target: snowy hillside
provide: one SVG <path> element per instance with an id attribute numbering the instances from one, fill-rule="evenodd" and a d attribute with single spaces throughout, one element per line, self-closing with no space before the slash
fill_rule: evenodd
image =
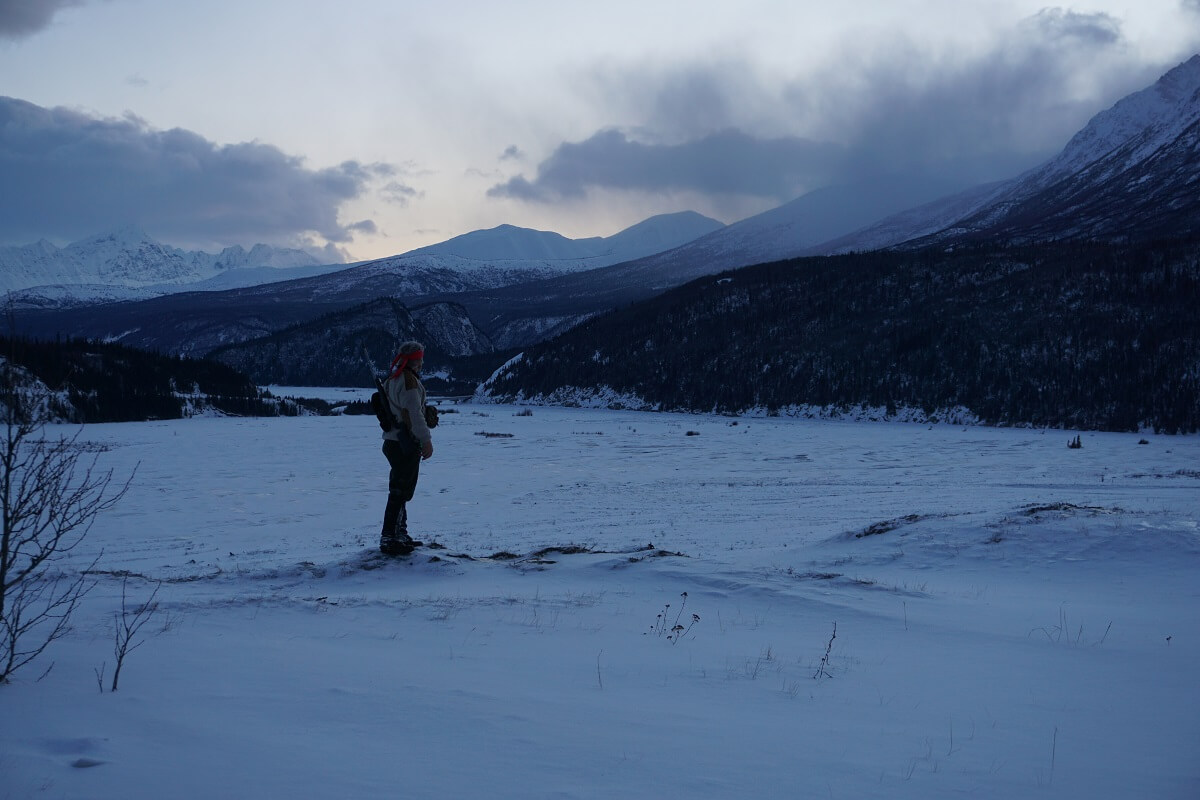
<path id="1" fill-rule="evenodd" d="M 671 281 L 676 282 L 737 267 L 813 254 L 816 246 L 861 228 L 880 219 L 962 189 L 958 186 L 938 179 L 879 178 L 863 184 L 830 187 L 808 193 L 783 205 L 732 224 L 679 248 L 642 261 L 637 270 L 672 276 Z"/>
<path id="2" fill-rule="evenodd" d="M 1011 182 L 1000 182 L 981 185 L 887 217 L 872 225 L 813 247 L 806 251 L 812 255 L 828 255 L 877 250 L 938 232 L 980 209 L 996 198 Z"/>
<path id="3" fill-rule="evenodd" d="M 260 266 L 254 267 L 233 267 L 212 277 L 186 286 L 187 291 L 220 291 L 245 288 L 315 277 L 344 270 L 351 266 L 346 264 L 318 264 L 318 265 L 283 267 Z M 159 291 L 177 287 L 166 287 L 158 286 L 153 288 Z"/>
<path id="4" fill-rule="evenodd" d="M 1200 783 L 1197 662 L 1200 657 L 1200 474 L 1200 439 L 1083 433 L 1081 449 L 1068 449 L 1066 432 L 536 409 L 463 405 L 444 415 L 410 509 L 410 527 L 431 546 L 402 561 L 375 555 L 387 470 L 373 418 L 211 419 L 87 427 L 81 439 L 118 478 L 139 467 L 130 491 L 62 565 L 70 576 L 101 555 L 69 635 L 0 690 L 0 784 L 10 797 L 104 800 L 243 798 L 623 798 L 628 800 L 1044 798 L 1192 800 Z M 159 606 L 126 659 L 114 694 L 113 618 L 144 603 L 157 588 Z"/>
<path id="5" fill-rule="evenodd" d="M 403 255 L 409 256 L 432 255 L 448 255 L 470 260 L 535 261 L 578 260 L 594 256 L 596 239 L 571 240 L 557 233 L 530 229 L 504 224 L 491 229 L 475 231 L 455 237 L 444 242 L 409 251 Z"/>
<path id="6" fill-rule="evenodd" d="M 22 310 L 51 309 L 67 309 L 94 304 L 137 301 L 146 300 L 161 296 L 163 292 L 156 289 L 119 286 L 104 284 L 79 283 L 75 284 L 40 285 L 25 289 L 14 290 L 5 295 L 5 302 L 11 302 L 14 308 Z"/>

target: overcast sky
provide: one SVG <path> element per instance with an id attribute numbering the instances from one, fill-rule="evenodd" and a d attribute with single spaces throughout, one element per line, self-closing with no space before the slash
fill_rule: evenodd
<path id="1" fill-rule="evenodd" d="M 581 237 L 608 234 L 655 214 L 692 209 L 731 223 L 821 187 L 883 175 L 935 175 L 964 185 L 1011 176 L 1055 154 L 1090 117 L 1200 50 L 1200 0 L 1081 0 L 1077 6 L 1046 7 L 1046 0 L 741 0 L 470 1 L 326 0 L 0 0 L 0 244 L 27 244 L 43 237 L 59 244 L 133 223 L 169 244 L 212 250 L 234 244 L 333 245 L 355 260 L 390 255 L 504 222 Z"/>

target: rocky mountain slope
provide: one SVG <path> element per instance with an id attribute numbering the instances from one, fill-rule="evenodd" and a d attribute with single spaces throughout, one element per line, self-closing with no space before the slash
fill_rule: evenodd
<path id="1" fill-rule="evenodd" d="M 1070 239 L 1149 240 L 1192 235 L 1200 231 L 1200 54 L 1172 69 L 1152 86 L 1128 96 L 1092 119 L 1053 160 L 1017 179 L 976 211 L 932 236 L 915 240 L 913 246 L 960 241 L 1005 241 L 1016 243 Z"/>
<path id="2" fill-rule="evenodd" d="M 493 350 L 491 343 L 471 322 L 461 307 L 443 303 L 410 309 L 394 299 L 380 298 L 352 308 L 334 312 L 262 337 L 216 348 L 207 356 L 248 375 L 259 384 L 302 386 L 324 385 L 369 386 L 371 382 L 370 370 L 387 368 L 398 342 L 413 338 L 426 344 L 428 372 L 435 373 L 445 370 L 454 357 L 488 353 Z"/>

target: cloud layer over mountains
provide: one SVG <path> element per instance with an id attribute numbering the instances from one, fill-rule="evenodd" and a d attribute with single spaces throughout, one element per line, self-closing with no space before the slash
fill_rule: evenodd
<path id="1" fill-rule="evenodd" d="M 43 237 L 61 243 L 133 223 L 174 246 L 209 249 L 260 242 L 289 247 L 334 245 L 358 258 L 393 255 L 471 230 L 506 224 L 558 231 L 575 238 L 611 233 L 652 215 L 692 210 L 732 223 L 822 188 L 900 181 L 956 188 L 1013 177 L 1056 153 L 1089 118 L 1200 49 L 1199 0 L 1122 7 L 1117 0 L 1095 0 L 1086 12 L 1008 0 L 962 4 L 933 0 L 897 4 L 874 0 L 829 9 L 815 0 L 750 0 L 736 7 L 703 2 L 685 17 L 670 5 L 614 0 L 602 19 L 570 4 L 523 0 L 504 7 L 468 2 L 458 14 L 430 5 L 357 0 L 351 10 L 320 3 L 299 16 L 281 0 L 215 0 L 201 10 L 191 4 L 137 4 L 122 0 L 0 0 L 0 70 L 8 79 L 0 106 L 0 244 L 24 245 Z"/>
<path id="2" fill-rule="evenodd" d="M 158 131 L 133 115 L 108 120 L 65 108 L 46 109 L 14 98 L 0 97 L 0 174 L 7 189 L 0 197 L 0 237 L 36 232 L 39 236 L 76 238 L 133 221 L 163 238 L 197 243 L 271 240 L 312 231 L 332 243 L 348 242 L 353 230 L 373 230 L 370 220 L 344 224 L 337 219 L 341 204 L 362 194 L 369 184 L 392 177 L 394 169 L 386 164 L 365 164 L 349 161 L 332 168 L 314 170 L 269 144 L 249 143 L 219 146 L 186 129 Z"/>
<path id="3" fill-rule="evenodd" d="M 827 64 L 817 73 L 785 79 L 761 75 L 748 60 L 724 59 L 660 69 L 645 66 L 599 71 L 587 76 L 599 101 L 611 104 L 615 115 L 641 119 L 639 126 L 605 128 L 580 141 L 564 141 L 536 167 L 535 176 L 518 175 L 493 187 L 488 194 L 547 204 L 585 195 L 591 189 L 743 195 L 784 202 L 813 189 L 884 175 L 924 174 L 968 185 L 1010 177 L 1054 153 L 1096 110 L 1096 95 L 1103 90 L 1115 98 L 1153 80 L 1161 69 L 1135 65 L 1120 51 L 1126 42 L 1120 21 L 1109 15 L 1048 8 L 1023 21 L 982 51 L 932 53 L 917 43 L 897 37 L 878 50 L 848 49 L 843 61 Z"/>

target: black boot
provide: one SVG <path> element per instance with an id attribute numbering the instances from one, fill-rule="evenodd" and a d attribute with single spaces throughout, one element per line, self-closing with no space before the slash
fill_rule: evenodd
<path id="1" fill-rule="evenodd" d="M 407 521 L 407 510 L 406 505 L 402 505 L 398 518 L 396 528 L 396 538 L 405 546 L 410 550 L 423 545 L 423 542 L 413 539 L 408 532 Z"/>
<path id="2" fill-rule="evenodd" d="M 414 546 L 411 539 L 407 533 L 407 521 L 406 504 L 395 495 L 389 494 L 385 511 L 380 541 L 380 551 L 385 554 L 392 555 L 402 555 L 412 552 Z"/>

